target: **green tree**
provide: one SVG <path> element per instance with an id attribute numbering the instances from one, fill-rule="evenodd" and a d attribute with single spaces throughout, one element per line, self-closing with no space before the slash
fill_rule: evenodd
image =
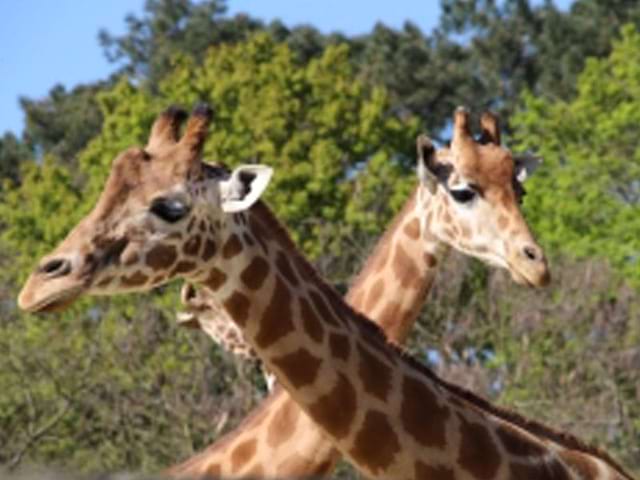
<path id="1" fill-rule="evenodd" d="M 21 163 L 31 158 L 31 153 L 28 147 L 22 142 L 12 132 L 6 132 L 0 139 L 0 177 L 1 181 L 17 182 L 19 178 L 19 172 Z"/>
<path id="2" fill-rule="evenodd" d="M 396 30 L 378 23 L 370 34 L 352 39 L 353 51 L 352 60 L 356 66 L 359 76 L 372 85 L 380 85 L 386 88 L 391 98 L 392 110 L 400 114 L 411 114 L 418 115 L 431 135 L 437 137 L 450 120 L 452 112 L 459 105 L 466 105 L 474 110 L 486 108 L 485 98 L 477 96 L 480 85 L 477 76 L 468 69 L 468 54 L 464 48 L 438 32 L 430 36 L 426 35 L 415 25 L 407 21 L 402 29 Z"/>
<path id="3" fill-rule="evenodd" d="M 73 167 L 77 166 L 77 155 L 100 130 L 102 119 L 95 97 L 97 93 L 109 85 L 108 81 L 75 87 L 68 91 L 61 85 L 54 86 L 46 97 L 37 100 L 25 98 L 20 98 L 20 103 L 25 115 L 24 143 L 35 157 L 40 157 L 45 154 L 57 156 L 61 162 Z"/>
<path id="4" fill-rule="evenodd" d="M 142 17 L 131 14 L 126 16 L 127 33 L 116 37 L 103 29 L 99 34 L 99 39 L 109 60 L 115 63 L 120 63 L 124 72 L 155 85 L 171 68 L 171 59 L 178 53 L 187 55 L 199 60 L 204 56 L 208 48 L 217 44 L 241 41 L 253 32 L 263 28 L 262 22 L 241 14 L 233 18 L 224 17 L 227 3 L 223 0 L 208 0 L 204 2 L 196 2 L 192 0 L 146 0 Z"/>
<path id="5" fill-rule="evenodd" d="M 576 99 L 569 101 L 553 102 L 536 97 L 530 93 L 523 96 L 524 108 L 513 120 L 519 147 L 536 150 L 546 160 L 538 174 L 532 178 L 527 207 L 536 229 L 549 249 L 578 257 L 601 257 L 611 261 L 616 268 L 637 285 L 640 280 L 638 265 L 640 246 L 640 151 L 637 140 L 640 111 L 640 36 L 634 27 L 628 26 L 623 29 L 621 38 L 615 42 L 611 55 L 603 59 L 589 59 L 579 79 Z"/>
<path id="6" fill-rule="evenodd" d="M 133 143 L 141 143 L 155 114 L 170 101 L 188 106 L 206 100 L 216 107 L 216 116 L 213 129 L 205 151 L 206 158 L 230 164 L 251 160 L 275 166 L 276 175 L 268 191 L 267 198 L 284 221 L 294 229 L 294 235 L 308 253 L 314 256 L 327 251 L 327 244 L 318 240 L 332 238 L 335 245 L 342 240 L 324 232 L 342 221 L 352 197 L 350 193 L 357 178 L 367 174 L 368 159 L 382 155 L 390 165 L 397 165 L 396 174 L 375 177 L 380 184 L 393 185 L 400 178 L 407 178 L 407 184 L 413 181 L 413 147 L 418 130 L 418 121 L 410 117 L 404 120 L 388 115 L 389 101 L 384 90 L 367 88 L 362 82 L 357 81 L 345 46 L 328 47 L 321 57 L 306 64 L 299 63 L 286 45 L 277 43 L 267 34 L 260 34 L 246 42 L 214 48 L 200 64 L 185 56 L 176 59 L 174 71 L 159 84 L 159 95 L 155 97 L 122 82 L 110 93 L 100 96 L 105 116 L 104 129 L 80 158 L 87 169 L 98 168 L 89 176 L 101 184 L 106 167 L 117 151 Z M 391 204 L 373 220 L 378 230 L 396 205 Z"/>
<path id="7" fill-rule="evenodd" d="M 477 101 L 502 112 L 505 118 L 509 118 L 519 104 L 521 92 L 526 88 L 535 94 L 552 100 L 567 99 L 575 94 L 576 78 L 583 68 L 587 57 L 604 57 L 610 52 L 612 41 L 623 24 L 630 22 L 640 26 L 640 6 L 637 2 L 594 0 L 575 0 L 568 12 L 562 12 L 549 0 L 535 7 L 529 0 L 441 0 L 443 11 L 439 29 L 449 37 L 457 36 L 467 55 L 466 69 L 468 75 L 477 77 L 480 83 L 475 91 Z"/>

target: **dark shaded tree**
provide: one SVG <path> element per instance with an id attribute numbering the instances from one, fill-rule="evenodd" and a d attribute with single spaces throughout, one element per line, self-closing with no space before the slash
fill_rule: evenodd
<path id="1" fill-rule="evenodd" d="M 520 93 L 526 88 L 536 95 L 555 100 L 569 98 L 574 95 L 577 76 L 583 69 L 586 58 L 607 56 L 611 50 L 611 42 L 623 24 L 630 22 L 640 26 L 640 3 L 621 0 L 612 1 L 598 0 L 577 0 L 567 12 L 562 12 L 549 0 L 538 6 L 533 6 L 529 0 L 442 0 L 442 14 L 440 29 L 449 38 L 458 38 L 458 42 L 467 52 L 466 70 L 479 80 L 475 94 L 484 104 L 504 113 L 506 118 L 516 109 Z"/>
<path id="2" fill-rule="evenodd" d="M 205 2 L 196 2 L 192 0 L 147 0 L 144 7 L 144 14 L 139 17 L 133 14 L 126 15 L 127 32 L 119 37 L 104 30 L 100 31 L 99 38 L 108 59 L 115 63 L 120 63 L 123 71 L 130 75 L 154 84 L 171 69 L 172 59 L 177 53 L 186 54 L 198 60 L 202 59 L 207 49 L 212 46 L 223 43 L 233 43 L 247 38 L 251 33 L 264 28 L 262 22 L 242 14 L 232 17 L 225 17 L 227 3 L 223 0 L 209 0 Z"/>
<path id="3" fill-rule="evenodd" d="M 109 81 L 79 86 L 68 91 L 61 85 L 54 86 L 46 97 L 39 99 L 20 98 L 20 104 L 25 113 L 26 121 L 24 135 L 24 141 L 33 156 L 40 157 L 46 153 L 58 157 L 62 163 L 72 166 L 76 166 L 76 156 L 99 131 L 102 125 L 102 115 L 96 101 L 96 94 L 107 86 Z"/>
<path id="4" fill-rule="evenodd" d="M 30 149 L 11 132 L 6 132 L 0 139 L 0 191 L 2 191 L 2 183 L 7 181 L 17 183 L 19 176 L 20 164 L 31 157 Z"/>

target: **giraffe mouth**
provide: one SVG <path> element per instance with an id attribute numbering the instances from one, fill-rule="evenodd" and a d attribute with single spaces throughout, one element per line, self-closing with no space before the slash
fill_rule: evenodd
<path id="1" fill-rule="evenodd" d="M 543 272 L 529 272 L 525 269 L 519 268 L 513 264 L 509 264 L 509 269 L 511 276 L 515 283 L 530 288 L 539 288 L 548 285 L 550 281 L 550 276 L 548 270 L 545 268 Z"/>
<path id="2" fill-rule="evenodd" d="M 532 282 L 525 276 L 516 270 L 512 268 L 511 271 L 511 276 L 514 281 L 518 284 L 527 287 L 531 288 L 535 286 L 533 282 Z"/>
<path id="3" fill-rule="evenodd" d="M 76 301 L 82 292 L 82 287 L 77 287 L 72 289 L 47 298 L 44 298 L 37 302 L 30 305 L 20 302 L 23 309 L 31 313 L 47 313 L 63 311 Z"/>

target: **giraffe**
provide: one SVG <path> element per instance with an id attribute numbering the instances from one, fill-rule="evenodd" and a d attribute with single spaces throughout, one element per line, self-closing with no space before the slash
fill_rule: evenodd
<path id="1" fill-rule="evenodd" d="M 238 360 L 254 364 L 259 367 L 262 371 L 268 391 L 272 391 L 275 384 L 275 377 L 267 371 L 251 346 L 245 339 L 241 329 L 231 320 L 225 316 L 222 307 L 206 294 L 206 290 L 198 290 L 192 283 L 186 283 L 182 286 L 180 297 L 185 310 L 177 313 L 178 324 L 183 327 L 202 330 L 216 343 L 225 350 L 235 356 Z"/>
<path id="2" fill-rule="evenodd" d="M 607 455 L 573 437 L 495 406 L 466 390 L 441 380 L 430 370 L 387 341 L 381 329 L 351 307 L 317 273 L 296 248 L 287 233 L 260 198 L 273 172 L 264 165 L 241 165 L 232 171 L 201 162 L 201 152 L 212 113 L 202 106 L 193 112 L 181 137 L 178 132 L 183 115 L 173 108 L 156 120 L 146 147 L 130 149 L 117 156 L 97 205 L 39 265 L 28 278 L 18 298 L 19 307 L 29 312 L 48 312 L 66 307 L 83 294 L 109 294 L 145 291 L 179 277 L 206 287 L 241 330 L 282 386 L 348 460 L 370 478 L 455 478 L 460 479 L 547 478 L 631 478 Z M 480 229 L 473 238 L 485 239 L 488 231 L 497 231 L 499 240 L 475 248 L 478 257 L 509 269 L 516 280 L 537 285 L 547 274 L 546 264 L 518 210 L 513 186 L 505 187 L 515 174 L 512 155 L 492 142 L 477 145 L 471 137 L 467 111 L 456 110 L 450 157 L 439 159 L 430 143 L 422 145 L 419 173 L 421 183 L 415 200 L 425 207 L 442 183 L 459 209 L 469 209 L 466 222 L 443 229 L 444 237 L 455 235 L 454 227 Z M 231 455 L 240 463 L 255 453 L 256 440 L 238 445 Z M 481 214 L 494 209 L 506 215 L 504 222 Z M 259 475 L 250 463 L 235 475 Z M 412 277 L 406 276 L 406 288 L 416 288 Z M 470 210 L 478 209 L 483 222 L 476 221 Z M 396 249 L 390 255 L 403 255 Z"/>
<path id="3" fill-rule="evenodd" d="M 443 203 L 442 211 L 448 211 L 451 220 L 461 214 L 448 203 L 449 194 L 432 196 L 427 212 L 416 201 L 415 189 L 381 239 L 348 292 L 346 299 L 355 308 L 379 324 L 392 342 L 403 343 L 422 306 L 437 272 L 437 266 L 442 262 L 449 248 L 462 248 L 473 243 L 472 239 L 459 235 L 442 240 L 437 232 L 443 231 L 447 225 L 438 228 L 437 223 L 444 221 L 444 214 L 437 216 L 439 204 Z M 232 465 L 232 453 L 235 447 L 253 439 L 257 442 L 256 453 L 252 458 L 245 459 L 245 463 L 260 463 L 260 473 L 269 477 L 286 478 L 326 474 L 332 470 L 340 456 L 310 418 L 296 406 L 282 389 L 271 397 L 249 414 L 249 419 L 198 454 L 168 469 L 165 473 L 176 477 L 191 478 L 214 475 L 231 475 L 242 470 L 243 465 Z M 192 328 L 200 328 L 223 347 L 243 360 L 255 361 L 256 357 L 252 347 L 244 339 L 241 329 L 226 316 L 223 309 L 205 289 L 197 289 L 191 284 L 184 284 L 181 298 L 188 311 L 179 315 L 179 321 Z M 497 117 L 488 111 L 481 116 L 482 136 L 480 142 L 500 142 L 500 132 Z M 522 156 L 515 159 L 520 169 L 521 178 L 516 183 L 526 180 L 524 173 L 532 171 L 538 162 L 536 158 Z M 268 441 L 269 432 L 286 429 L 293 432 L 286 441 L 279 443 Z M 418 159 L 423 158 L 423 148 L 428 146 L 428 138 L 421 136 L 416 141 Z M 390 251 L 401 247 L 407 256 L 392 256 L 386 261 Z M 406 288 L 404 279 L 410 276 L 417 288 Z M 448 149 L 441 149 L 435 153 L 445 159 L 449 154 Z M 422 222 L 417 220 L 426 213 L 435 212 Z M 550 279 L 541 275 L 539 283 L 544 284 Z M 518 201 L 525 192 L 519 184 Z M 289 412 L 283 419 L 279 412 Z M 296 452 L 295 458 L 290 454 Z"/>

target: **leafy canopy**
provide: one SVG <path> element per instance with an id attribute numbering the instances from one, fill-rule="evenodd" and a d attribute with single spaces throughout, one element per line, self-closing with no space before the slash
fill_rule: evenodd
<path id="1" fill-rule="evenodd" d="M 524 107 L 513 121 L 519 148 L 531 148 L 544 157 L 543 168 L 532 178 L 527 204 L 529 216 L 548 250 L 564 252 L 576 257 L 596 256 L 608 258 L 616 268 L 636 283 L 640 282 L 638 263 L 640 252 L 640 148 L 638 141 L 640 118 L 640 34 L 634 26 L 627 26 L 622 31 L 621 38 L 614 43 L 612 54 L 605 58 L 588 60 L 585 68 L 578 81 L 576 98 L 568 101 L 551 102 L 527 93 L 523 96 Z"/>

